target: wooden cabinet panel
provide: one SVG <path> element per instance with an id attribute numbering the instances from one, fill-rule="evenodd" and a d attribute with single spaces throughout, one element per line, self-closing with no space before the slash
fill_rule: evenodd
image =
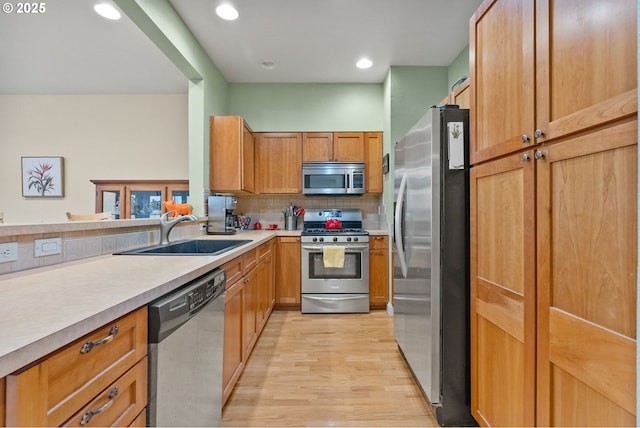
<path id="1" fill-rule="evenodd" d="M 604 4 L 598 0 L 571 0 L 563 1 L 537 0 L 536 6 L 536 126 L 545 133 L 538 141 L 546 141 L 637 114 L 637 55 L 636 10 L 637 4 L 635 0 L 620 0 Z"/>
<path id="2" fill-rule="evenodd" d="M 333 160 L 340 162 L 365 162 L 365 151 L 364 134 L 361 132 L 338 132 L 334 134 L 334 149 Z"/>
<path id="3" fill-rule="evenodd" d="M 533 144 L 535 94 L 534 89 L 534 0 L 497 0 L 483 2 L 470 21 L 470 52 L 476 53 L 470 62 L 470 96 L 472 108 L 470 112 L 471 139 L 470 144 L 470 160 L 473 164 L 505 154 L 521 150 Z M 528 134 L 529 138 L 524 145 L 521 138 L 523 134 Z"/>
<path id="4" fill-rule="evenodd" d="M 368 132 L 364 134 L 365 146 L 366 170 L 366 192 L 372 194 L 383 192 L 383 180 L 382 163 L 383 141 L 382 132 Z"/>
<path id="5" fill-rule="evenodd" d="M 257 307 L 257 302 L 259 293 L 258 286 L 258 272 L 256 268 L 245 275 L 243 282 L 242 313 L 242 333 L 243 355 L 243 361 L 246 362 L 257 339 L 257 325 L 256 321 Z"/>
<path id="6" fill-rule="evenodd" d="M 95 426 L 99 427 L 112 426 L 128 426 L 135 421 L 138 415 L 146 407 L 147 391 L 147 358 L 144 358 L 117 380 L 109 386 L 93 400 L 68 420 L 64 425 L 75 427 L 83 426 L 90 427 Z M 103 411 L 96 412 L 99 408 Z"/>
<path id="7" fill-rule="evenodd" d="M 470 88 L 469 79 L 466 79 L 463 83 L 454 90 L 451 95 L 450 103 L 457 105 L 461 108 L 466 109 L 470 109 L 471 104 L 470 101 Z"/>
<path id="8" fill-rule="evenodd" d="M 333 132 L 312 132 L 310 133 L 303 133 L 302 154 L 303 152 L 303 162 L 318 162 L 329 161 L 333 159 Z"/>
<path id="9" fill-rule="evenodd" d="M 232 192 L 253 193 L 255 180 L 254 175 L 255 164 L 254 160 L 255 144 L 253 132 L 241 116 L 211 116 L 210 121 L 210 190 L 221 192 Z"/>
<path id="10" fill-rule="evenodd" d="M 389 261 L 388 236 L 377 236 L 371 235 L 370 240 L 369 262 L 370 264 L 369 274 L 370 292 L 370 307 L 373 309 L 381 309 L 385 308 L 389 300 L 389 293 L 388 289 L 389 283 L 388 279 L 389 273 Z"/>
<path id="11" fill-rule="evenodd" d="M 471 345 L 472 413 L 479 423 L 490 426 L 526 426 L 535 424 L 535 249 L 531 244 L 535 238 L 534 191 L 535 167 L 531 153 L 525 152 L 525 162 L 520 155 L 514 155 L 477 166 L 471 170 Z"/>
<path id="12" fill-rule="evenodd" d="M 637 121 L 633 119 L 540 148 L 541 157 L 537 162 L 538 323 L 538 423 L 544 425 L 627 425 L 635 423 L 635 379 L 637 272 Z M 586 409 L 583 413 L 574 411 L 575 406 Z"/>
<path id="13" fill-rule="evenodd" d="M 249 250 L 243 254 L 243 275 L 245 275 L 257 266 L 258 260 L 258 256 L 257 247 Z"/>
<path id="14" fill-rule="evenodd" d="M 221 267 L 226 271 L 226 288 L 228 289 L 238 281 L 242 278 L 244 271 L 243 272 L 244 266 L 244 256 L 238 256 L 232 260 L 223 264 Z"/>
<path id="15" fill-rule="evenodd" d="M 223 403 L 226 403 L 244 367 L 243 352 L 244 349 L 242 339 L 243 335 L 242 326 L 242 303 L 244 282 L 240 279 L 232 284 L 227 290 L 225 296 L 225 314 L 224 337 L 223 378 Z"/>
<path id="16" fill-rule="evenodd" d="M 258 133 L 256 142 L 257 174 L 257 192 L 265 194 L 285 194 L 290 193 L 297 194 L 302 192 L 302 133 Z"/>
<path id="17" fill-rule="evenodd" d="M 366 162 L 364 132 L 337 132 L 333 133 L 325 132 L 318 132 L 316 133 L 303 133 L 303 160 L 306 162 L 323 162 L 327 161 L 346 162 Z"/>
<path id="18" fill-rule="evenodd" d="M 277 256 L 275 300 L 276 306 L 283 307 L 299 307 L 301 303 L 301 246 L 300 237 L 277 237 Z"/>
<path id="19" fill-rule="evenodd" d="M 7 377 L 7 424 L 15 426 L 47 426 L 60 425 L 146 355 L 147 351 L 147 309 L 144 307 L 131 314 L 119 319 L 63 348 L 41 362 L 22 371 Z M 95 343 L 112 336 L 112 340 L 92 347 L 87 343 Z M 85 353 L 80 352 L 85 348 Z"/>

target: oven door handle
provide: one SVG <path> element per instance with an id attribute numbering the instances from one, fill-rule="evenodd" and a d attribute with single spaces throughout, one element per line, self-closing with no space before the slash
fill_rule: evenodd
<path id="1" fill-rule="evenodd" d="M 349 252 L 351 250 L 355 250 L 361 252 L 368 251 L 370 246 L 366 245 L 346 245 L 345 248 L 345 252 Z M 318 245 L 314 246 L 304 245 L 303 244 L 302 249 L 307 250 L 316 251 L 314 250 L 321 251 L 322 251 L 323 247 L 324 246 Z"/>
<path id="2" fill-rule="evenodd" d="M 357 296 L 335 297 L 321 297 L 306 295 L 302 294 L 304 298 L 309 300 L 328 301 L 335 301 L 354 300 L 361 299 L 364 297 L 362 296 Z"/>

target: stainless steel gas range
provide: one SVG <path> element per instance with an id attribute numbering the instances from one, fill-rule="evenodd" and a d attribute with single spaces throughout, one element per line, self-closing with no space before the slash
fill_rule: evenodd
<path id="1" fill-rule="evenodd" d="M 304 215 L 304 227 L 301 234 L 302 260 L 301 309 L 303 313 L 369 313 L 369 234 L 362 227 L 362 211 L 353 209 L 345 210 L 332 209 L 334 210 L 308 210 Z M 338 266 L 329 259 L 338 255 Z"/>

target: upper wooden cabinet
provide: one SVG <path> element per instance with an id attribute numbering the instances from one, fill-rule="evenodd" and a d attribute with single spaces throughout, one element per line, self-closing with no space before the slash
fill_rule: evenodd
<path id="1" fill-rule="evenodd" d="M 452 104 L 457 105 L 461 108 L 468 109 L 470 108 L 470 82 L 469 78 L 467 78 L 459 84 L 455 82 L 453 90 L 437 105 Z"/>
<path id="2" fill-rule="evenodd" d="M 382 132 L 364 132 L 365 150 L 366 178 L 365 182 L 366 192 L 370 194 L 381 193 L 383 192 L 383 180 L 382 163 L 383 157 L 382 153 L 383 141 Z"/>
<path id="3" fill-rule="evenodd" d="M 637 66 L 635 1 L 623 0 L 604 3 L 598 0 L 552 2 L 548 0 L 485 0 L 470 21 L 470 52 L 476 53 L 470 62 L 471 135 L 470 159 L 473 164 L 632 115 L 637 111 Z"/>
<path id="4" fill-rule="evenodd" d="M 256 133 L 256 163 L 257 193 L 266 194 L 286 194 L 291 193 L 298 194 L 302 192 L 302 133 Z"/>
<path id="5" fill-rule="evenodd" d="M 189 195 L 189 180 L 90 180 L 96 187 L 96 212 L 111 212 L 113 219 L 146 218 L 159 218 L 166 210 L 162 202 L 173 200 L 178 203 L 186 203 Z"/>
<path id="6" fill-rule="evenodd" d="M 316 162 L 329 161 L 333 160 L 333 132 L 309 132 L 307 133 L 303 133 L 303 162 Z"/>
<path id="7" fill-rule="evenodd" d="M 469 109 L 471 104 L 470 103 L 470 82 L 468 78 L 452 91 L 450 98 L 450 104 L 454 104 L 459 106 L 460 108 Z"/>
<path id="8" fill-rule="evenodd" d="M 339 162 L 365 162 L 365 150 L 364 133 L 360 132 L 338 132 L 334 134 L 334 141 L 333 160 Z"/>
<path id="9" fill-rule="evenodd" d="M 337 132 L 333 133 L 325 132 L 303 133 L 303 162 L 323 162 L 327 161 L 344 162 L 365 162 L 365 141 L 363 132 Z"/>
<path id="10" fill-rule="evenodd" d="M 254 170 L 254 148 L 255 144 L 253 131 L 241 116 L 211 116 L 210 121 L 210 191 L 220 192 L 254 193 L 255 189 Z"/>

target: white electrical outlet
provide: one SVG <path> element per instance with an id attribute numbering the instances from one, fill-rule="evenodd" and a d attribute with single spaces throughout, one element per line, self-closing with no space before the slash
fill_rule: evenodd
<path id="1" fill-rule="evenodd" d="M 62 250 L 61 245 L 61 238 L 49 238 L 47 239 L 38 239 L 34 241 L 34 256 L 37 257 L 60 254 Z"/>
<path id="2" fill-rule="evenodd" d="M 18 257 L 18 245 L 15 241 L 11 243 L 6 243 L 0 244 L 0 263 L 16 261 Z"/>

